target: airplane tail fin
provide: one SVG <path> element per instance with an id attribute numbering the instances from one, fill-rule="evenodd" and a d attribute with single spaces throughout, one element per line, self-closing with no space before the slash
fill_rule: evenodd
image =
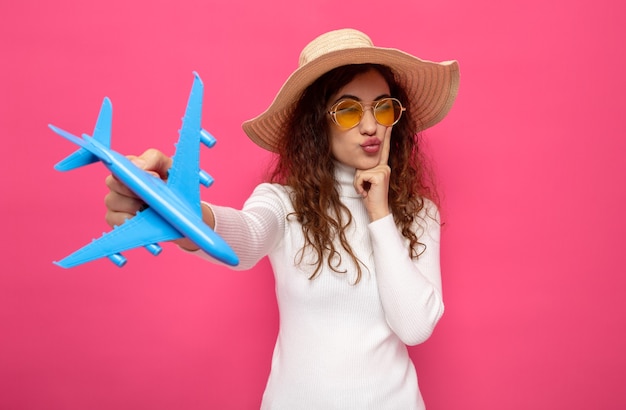
<path id="1" fill-rule="evenodd" d="M 80 148 L 55 165 L 54 168 L 59 171 L 69 171 L 98 161 L 103 158 L 93 145 L 86 144 L 84 140 L 77 137 L 67 132 L 52 125 L 48 125 L 54 132 L 80 146 Z M 110 100 L 105 97 L 101 107 L 99 115 L 94 129 L 93 138 L 106 147 L 110 148 L 111 138 L 112 107 Z"/>

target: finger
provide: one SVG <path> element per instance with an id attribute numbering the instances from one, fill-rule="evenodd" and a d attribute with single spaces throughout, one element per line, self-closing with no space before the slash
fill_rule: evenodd
<path id="1" fill-rule="evenodd" d="M 132 191 L 124 184 L 120 181 L 113 175 L 108 175 L 105 180 L 105 184 L 111 192 L 114 192 L 124 196 L 131 197 L 136 197 L 133 191 Z"/>
<path id="2" fill-rule="evenodd" d="M 388 127 L 386 131 L 385 132 L 385 136 L 383 141 L 380 160 L 379 165 L 388 165 L 388 161 L 390 150 L 390 145 L 391 133 L 392 127 Z"/>
<path id="3" fill-rule="evenodd" d="M 367 196 L 367 192 L 371 186 L 371 183 L 365 179 L 365 173 L 360 170 L 356 170 L 354 179 L 353 181 L 353 185 L 357 193 L 363 197 Z"/>
<path id="4" fill-rule="evenodd" d="M 145 170 L 155 172 L 162 179 L 167 180 L 168 172 L 172 164 L 172 159 L 161 152 L 155 149 L 148 149 L 133 162 L 143 163 L 142 164 L 141 168 Z"/>
<path id="5" fill-rule="evenodd" d="M 144 202 L 140 199 L 136 197 L 125 196 L 111 190 L 105 197 L 105 204 L 108 210 L 115 213 L 123 213 L 133 215 L 144 206 Z"/>
<path id="6" fill-rule="evenodd" d="M 105 197 L 105 204 L 107 208 L 107 211 L 105 215 L 105 220 L 110 227 L 122 225 L 127 219 L 130 219 L 135 216 L 138 211 L 143 207 L 143 202 L 136 198 L 127 197 L 114 192 L 109 192 Z"/>

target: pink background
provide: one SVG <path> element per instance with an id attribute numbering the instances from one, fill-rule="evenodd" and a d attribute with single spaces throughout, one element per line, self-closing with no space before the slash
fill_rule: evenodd
<path id="1" fill-rule="evenodd" d="M 62 175 L 51 167 L 75 148 L 47 129 L 50 122 L 76 133 L 91 132 L 103 96 L 110 96 L 114 105 L 113 148 L 124 153 L 139 153 L 151 145 L 172 154 L 194 69 L 199 72 L 207 86 L 203 125 L 219 139 L 215 149 L 202 151 L 202 164 L 217 180 L 202 196 L 208 201 L 239 207 L 261 178 L 268 155 L 247 140 L 239 124 L 264 110 L 295 65 L 301 48 L 312 38 L 329 29 L 352 27 L 366 31 L 378 45 L 397 47 L 430 60 L 459 59 L 462 76 L 459 98 L 447 120 L 426 133 L 444 195 L 443 272 L 446 313 L 430 341 L 411 349 L 428 409 L 625 409 L 626 281 L 624 262 L 626 147 L 624 112 L 626 57 L 623 2 L 617 0 L 545 1 L 355 1 L 136 1 L 23 0 L 0 3 L 0 128 L 4 161 L 0 161 L 2 233 L 0 288 L 0 409 L 258 409 L 278 325 L 272 275 L 265 260 L 249 272 L 232 272 L 182 254 L 169 244 L 157 259 L 142 250 L 128 252 L 129 264 L 120 270 L 105 259 L 66 271 L 51 264 L 109 229 L 104 222 L 105 169 L 99 165 Z"/>

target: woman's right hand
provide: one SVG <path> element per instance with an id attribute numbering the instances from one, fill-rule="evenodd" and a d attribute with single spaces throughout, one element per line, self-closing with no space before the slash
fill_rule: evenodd
<path id="1" fill-rule="evenodd" d="M 121 225 L 125 220 L 133 217 L 146 204 L 139 198 L 113 175 L 109 175 L 105 181 L 109 191 L 105 197 L 106 213 L 105 217 L 106 221 L 110 226 Z M 159 177 L 166 182 L 168 171 L 172 164 L 172 159 L 156 149 L 149 149 L 139 156 L 127 156 L 131 161 L 140 168 Z"/>

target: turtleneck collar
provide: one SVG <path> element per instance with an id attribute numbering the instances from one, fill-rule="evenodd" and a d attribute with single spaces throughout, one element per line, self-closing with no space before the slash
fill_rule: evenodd
<path id="1" fill-rule="evenodd" d="M 348 166 L 337 161 L 334 161 L 335 169 L 335 177 L 338 183 L 340 197 L 355 198 L 360 198 L 360 195 L 356 191 L 353 184 L 354 182 L 354 177 L 356 170 L 355 168 Z"/>

